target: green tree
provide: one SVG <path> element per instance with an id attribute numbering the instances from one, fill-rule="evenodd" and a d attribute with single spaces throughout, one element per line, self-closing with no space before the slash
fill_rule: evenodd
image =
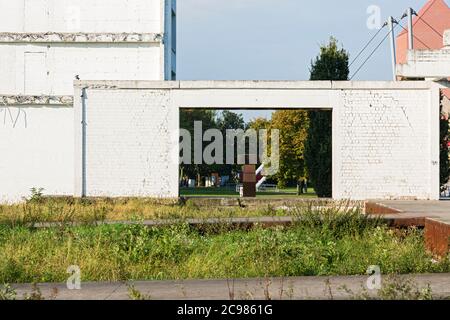
<path id="1" fill-rule="evenodd" d="M 223 110 L 220 114 L 217 120 L 217 128 L 222 131 L 223 131 L 224 135 L 227 129 L 245 129 L 245 122 L 243 117 L 242 114 L 238 114 L 227 110 Z"/>
<path id="2" fill-rule="evenodd" d="M 194 121 L 202 121 L 202 138 L 205 131 L 211 128 L 217 128 L 216 117 L 216 113 L 214 110 L 194 109 L 182 109 L 180 112 L 180 128 L 185 129 L 189 131 L 191 135 L 191 164 L 180 164 L 180 178 L 186 177 L 193 178 L 197 179 L 197 184 L 200 184 L 201 177 L 208 175 L 212 172 L 211 167 L 205 164 L 194 164 Z M 206 146 L 204 142 L 203 147 Z"/>
<path id="3" fill-rule="evenodd" d="M 443 96 L 441 93 L 441 110 L 440 133 L 440 142 L 441 140 L 440 149 L 440 184 L 441 188 L 449 181 L 450 175 L 449 147 L 450 137 L 450 132 L 448 115 L 442 114 L 443 105 L 442 100 L 443 102 Z"/>
<path id="4" fill-rule="evenodd" d="M 217 119 L 217 128 L 222 132 L 224 139 L 224 148 L 223 152 L 224 156 L 223 165 L 216 165 L 212 166 L 213 170 L 223 176 L 228 176 L 235 177 L 237 172 L 240 172 L 241 166 L 235 164 L 233 165 L 228 165 L 225 160 L 226 154 L 226 130 L 235 130 L 240 129 L 245 130 L 246 125 L 242 114 L 240 114 L 226 110 L 223 110 L 219 115 Z M 237 155 L 235 155 L 235 159 L 237 162 Z"/>
<path id="5" fill-rule="evenodd" d="M 278 181 L 279 187 L 284 187 L 291 183 L 296 183 L 301 179 L 306 177 L 305 154 L 305 144 L 308 132 L 308 115 L 306 111 L 300 110 L 278 110 L 272 116 L 271 129 L 278 129 L 280 133 L 280 142 L 279 146 L 280 160 L 280 168 L 279 173 L 275 177 Z"/>
<path id="6" fill-rule="evenodd" d="M 247 128 L 253 129 L 259 131 L 257 130 L 268 129 L 271 127 L 271 121 L 267 119 L 262 117 L 258 117 L 258 118 L 253 119 L 247 124 Z"/>
<path id="7" fill-rule="evenodd" d="M 305 158 L 309 176 L 319 197 L 332 197 L 332 115 L 331 111 L 308 111 L 309 120 L 308 139 L 307 137 Z M 348 80 L 349 72 L 349 55 L 346 50 L 340 48 L 338 42 L 335 38 L 331 37 L 328 44 L 321 46 L 320 53 L 311 64 L 310 74 L 310 80 Z"/>

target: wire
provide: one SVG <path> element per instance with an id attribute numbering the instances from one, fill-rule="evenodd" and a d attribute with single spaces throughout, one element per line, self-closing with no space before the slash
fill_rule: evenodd
<path id="1" fill-rule="evenodd" d="M 362 68 L 374 54 L 384 42 L 389 36 L 391 32 L 390 30 L 382 40 L 375 48 L 370 54 L 364 61 L 361 65 L 354 73 L 351 77 L 350 80 L 352 80 L 358 73 Z M 397 25 L 395 25 L 392 31 L 394 31 Z"/>
<path id="2" fill-rule="evenodd" d="M 397 22 L 393 25 L 392 31 L 390 30 L 382 40 L 369 55 L 360 66 L 354 73 L 350 78 L 351 81 L 358 73 L 368 61 L 375 53 L 384 42 L 389 36 L 392 33 L 390 32 L 394 32 L 397 25 L 400 25 L 400 21 L 406 17 L 406 15 L 402 15 L 399 19 L 393 21 Z"/>
<path id="3" fill-rule="evenodd" d="M 431 50 L 431 48 L 420 39 L 415 35 L 413 34 L 414 39 L 418 40 L 421 43 L 428 49 Z M 406 31 L 409 31 L 406 28 L 399 23 L 400 27 Z"/>
<path id="4" fill-rule="evenodd" d="M 361 55 L 367 48 L 378 35 L 383 29 L 383 28 L 387 26 L 387 23 L 385 23 L 367 43 L 360 51 L 352 61 L 349 66 L 350 68 L 354 63 Z"/>
<path id="5" fill-rule="evenodd" d="M 443 38 L 443 35 L 433 27 L 426 21 L 420 16 L 417 17 L 421 20 L 430 28 L 438 35 L 442 38 Z"/>

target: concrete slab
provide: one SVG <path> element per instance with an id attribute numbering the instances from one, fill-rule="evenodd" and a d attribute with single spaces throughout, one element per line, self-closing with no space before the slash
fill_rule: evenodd
<path id="1" fill-rule="evenodd" d="M 370 201 L 392 208 L 396 209 L 404 213 L 414 213 L 421 214 L 425 216 L 436 215 L 442 216 L 444 218 L 450 218 L 450 201 L 428 201 L 390 200 L 383 200 L 381 201 Z"/>
<path id="2" fill-rule="evenodd" d="M 248 300 L 263 300 L 269 298 L 273 300 L 292 300 L 325 299 L 332 300 L 355 299 L 365 290 L 370 296 L 375 296 L 377 291 L 367 289 L 368 276 L 336 276 L 332 277 L 300 277 L 286 278 L 210 280 L 162 281 L 148 281 L 105 283 L 81 283 L 81 290 L 68 290 L 66 284 L 56 283 L 37 284 L 44 298 L 60 300 L 119 300 L 130 299 L 129 290 L 131 286 L 151 300 Z M 411 279 L 416 286 L 421 289 L 430 285 L 434 298 L 450 298 L 450 274 L 424 274 L 422 275 L 407 275 L 399 276 L 400 280 Z M 18 299 L 32 292 L 33 288 L 32 284 L 20 284 L 11 286 L 16 290 Z M 382 277 L 382 285 L 390 280 L 386 277 Z"/>

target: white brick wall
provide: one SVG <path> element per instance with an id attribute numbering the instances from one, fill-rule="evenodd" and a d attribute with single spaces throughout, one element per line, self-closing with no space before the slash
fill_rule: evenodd
<path id="1" fill-rule="evenodd" d="M 408 90 L 395 91 L 391 90 L 346 90 L 341 93 L 342 105 L 339 117 L 339 136 L 334 137 L 339 145 L 338 149 L 340 162 L 334 162 L 334 170 L 338 170 L 340 183 L 338 197 L 360 199 L 372 198 L 376 199 L 405 198 L 415 198 L 419 197 L 427 199 L 433 198 L 430 172 L 431 158 L 429 133 L 432 125 L 429 101 L 430 97 L 428 91 Z"/>
<path id="2" fill-rule="evenodd" d="M 257 109 L 310 108 L 333 108 L 333 197 L 337 199 L 349 198 L 354 199 L 439 199 L 439 96 L 438 85 L 427 82 L 337 82 L 182 82 L 171 83 L 151 82 L 77 82 L 78 87 L 87 87 L 86 114 L 87 119 L 86 149 L 86 196 L 121 196 L 126 195 L 164 197 L 178 196 L 178 163 L 170 158 L 170 151 L 177 150 L 177 140 L 172 138 L 178 135 L 178 108 L 200 108 L 249 107 Z M 76 150 L 81 150 L 81 99 L 76 99 L 75 112 Z M 82 156 L 77 154 L 75 179 L 77 195 L 81 195 L 82 169 Z"/>
<path id="3" fill-rule="evenodd" d="M 428 82 L 317 82 L 226 82 L 82 81 L 76 83 L 74 109 L 63 105 L 48 106 L 42 105 L 11 107 L 0 106 L 0 201 L 15 201 L 28 194 L 31 187 L 42 187 L 48 195 L 82 195 L 83 163 L 85 167 L 85 189 L 88 196 L 129 196 L 174 197 L 178 196 L 178 163 L 175 155 L 178 149 L 179 108 L 245 107 L 264 109 L 283 108 L 333 108 L 333 198 L 370 199 L 376 198 L 391 199 L 405 198 L 438 199 L 439 192 L 439 85 Z M 81 87 L 86 87 L 86 161 L 83 161 Z"/>
<path id="4" fill-rule="evenodd" d="M 88 90 L 86 92 L 86 164 L 85 185 L 87 196 L 143 196 L 165 198 L 178 197 L 178 180 L 177 158 L 171 159 L 170 152 L 174 144 L 172 140 L 177 141 L 178 137 L 172 135 L 177 133 L 178 123 L 178 111 L 170 105 L 170 90 Z M 76 127 L 76 169 L 79 177 L 82 171 L 82 156 L 81 152 L 82 140 L 81 125 Z M 76 125 L 81 123 L 82 111 L 79 99 L 78 101 L 75 121 Z M 75 191 L 76 195 L 82 195 L 82 181 L 78 178 L 75 182 Z"/>

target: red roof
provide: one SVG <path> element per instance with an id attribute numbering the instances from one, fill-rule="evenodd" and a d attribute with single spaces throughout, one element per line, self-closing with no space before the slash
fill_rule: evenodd
<path id="1" fill-rule="evenodd" d="M 445 30 L 450 29 L 450 9 L 444 0 L 429 0 L 423 8 L 418 12 L 418 16 L 414 17 L 413 21 L 414 41 L 414 49 L 428 49 L 437 50 L 443 48 L 443 37 L 438 34 L 439 32 L 442 36 Z M 403 30 L 397 37 L 397 63 L 402 64 L 406 63 L 406 58 L 408 46 L 408 40 L 407 31 Z M 402 22 L 407 30 L 406 18 Z M 428 27 L 427 22 L 432 28 Z M 432 29 L 433 27 L 437 32 Z"/>

